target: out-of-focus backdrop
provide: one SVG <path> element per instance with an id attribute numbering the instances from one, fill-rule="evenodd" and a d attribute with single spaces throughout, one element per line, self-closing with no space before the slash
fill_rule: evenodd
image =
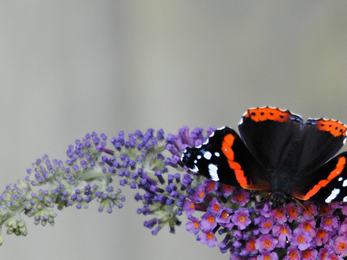
<path id="1" fill-rule="evenodd" d="M 32 162 L 46 154 L 53 158 L 64 160 L 67 146 L 92 131 L 105 134 L 109 137 L 116 136 L 120 130 L 130 133 L 138 129 L 145 131 L 149 128 L 164 129 L 166 133 L 174 133 L 185 124 L 191 128 L 228 125 L 236 128 L 242 114 L 250 107 L 269 105 L 288 109 L 303 116 L 334 118 L 347 123 L 347 1 L 341 1 L 194 1 L 33 1 L 3 1 L 0 5 L 0 133 L 1 193 L 6 185 L 24 177 Z M 132 199 L 135 192 L 125 187 L 123 191 L 127 198 L 124 208 L 111 213 L 98 213 L 96 202 L 87 210 L 78 210 L 74 207 L 59 211 L 55 226 L 34 226 L 32 219 L 26 218 L 29 231 L 27 238 L 5 235 L 5 242 L 0 249 L 0 259 L 99 259 L 196 259 L 228 259 L 229 255 L 221 255 L 218 248 L 211 249 L 196 241 L 194 236 L 185 231 L 185 216 L 180 217 L 184 221 L 173 236 L 166 227 L 155 237 L 142 224 L 151 217 L 136 215 L 136 209 L 143 206 Z"/>

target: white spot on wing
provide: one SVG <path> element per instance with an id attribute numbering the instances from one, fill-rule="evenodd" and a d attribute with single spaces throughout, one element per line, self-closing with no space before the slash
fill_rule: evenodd
<path id="1" fill-rule="evenodd" d="M 343 179 L 344 178 L 340 177 L 339 176 L 338 181 L 342 181 Z"/>
<path id="2" fill-rule="evenodd" d="M 200 170 L 199 169 L 195 164 L 194 168 L 190 169 L 192 171 L 196 173 Z"/>
<path id="3" fill-rule="evenodd" d="M 340 192 L 340 189 L 334 188 L 329 196 L 325 201 L 327 203 L 331 203 L 331 201 L 335 199 Z"/>
<path id="4" fill-rule="evenodd" d="M 347 197 L 346 195 L 343 199 L 343 202 L 346 202 L 347 201 Z"/>
<path id="5" fill-rule="evenodd" d="M 206 152 L 202 155 L 206 158 L 204 159 L 210 160 L 212 156 L 212 154 L 208 151 Z"/>
<path id="6" fill-rule="evenodd" d="M 345 187 L 347 186 L 347 180 L 344 180 L 342 186 Z"/>
<path id="7" fill-rule="evenodd" d="M 216 152 L 214 153 L 216 157 L 219 157 L 220 155 L 220 153 L 218 152 Z"/>
<path id="8" fill-rule="evenodd" d="M 197 158 L 198 160 L 201 159 L 202 156 L 201 155 L 197 155 Z"/>
<path id="9" fill-rule="evenodd" d="M 212 180 L 215 181 L 219 181 L 219 178 L 217 172 L 218 168 L 217 165 L 213 164 L 209 164 L 208 169 L 209 167 L 209 173 L 211 177 Z"/>

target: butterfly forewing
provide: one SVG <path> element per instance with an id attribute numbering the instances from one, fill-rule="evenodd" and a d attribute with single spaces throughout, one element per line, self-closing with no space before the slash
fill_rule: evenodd
<path id="1" fill-rule="evenodd" d="M 269 185 L 263 177 L 264 171 L 261 167 L 255 160 L 248 150 L 244 143 L 237 133 L 232 129 L 226 126 L 225 128 L 217 129 L 207 141 L 203 145 L 196 147 L 188 147 L 182 155 L 182 160 L 184 164 L 194 172 L 201 174 L 210 179 L 226 184 L 234 186 L 240 186 L 249 189 L 269 190 Z"/>

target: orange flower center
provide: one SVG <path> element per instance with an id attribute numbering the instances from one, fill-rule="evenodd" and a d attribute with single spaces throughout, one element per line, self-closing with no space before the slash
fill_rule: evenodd
<path id="1" fill-rule="evenodd" d="M 311 254 L 309 250 L 305 250 L 303 253 L 303 257 L 307 259 L 308 258 L 310 258 Z"/>
<path id="2" fill-rule="evenodd" d="M 341 243 L 338 245 L 338 249 L 342 251 L 344 251 L 346 248 L 346 244 L 345 243 Z"/>
<path id="3" fill-rule="evenodd" d="M 208 239 L 212 239 L 214 237 L 212 233 L 207 233 L 207 237 Z"/>
<path id="4" fill-rule="evenodd" d="M 266 255 L 265 257 L 264 255 L 264 260 L 271 260 L 271 256 L 270 255 Z"/>
<path id="5" fill-rule="evenodd" d="M 204 193 L 206 192 L 202 191 L 199 196 L 201 198 L 206 194 Z"/>
<path id="6" fill-rule="evenodd" d="M 271 247 L 272 244 L 270 240 L 265 240 L 264 245 L 264 247 L 268 247 L 266 248 Z"/>
<path id="7" fill-rule="evenodd" d="M 193 202 L 190 204 L 190 208 L 193 209 L 195 208 L 195 206 Z"/>
<path id="8" fill-rule="evenodd" d="M 255 241 L 251 241 L 249 245 L 249 247 L 253 250 L 255 250 Z"/>
<path id="9" fill-rule="evenodd" d="M 291 217 L 294 217 L 298 215 L 298 212 L 296 208 L 294 207 L 290 209 L 289 214 Z"/>
<path id="10" fill-rule="evenodd" d="M 223 212 L 222 214 L 222 218 L 225 219 L 226 219 L 230 216 L 229 215 L 227 212 Z"/>
<path id="11" fill-rule="evenodd" d="M 281 229 L 281 233 L 285 234 L 289 233 L 288 232 L 287 228 L 282 226 Z"/>
<path id="12" fill-rule="evenodd" d="M 304 237 L 303 236 L 299 236 L 297 239 L 298 242 L 300 243 L 304 243 L 305 241 Z"/>
<path id="13" fill-rule="evenodd" d="M 214 188 L 214 183 L 210 183 L 209 188 L 209 190 L 213 190 Z"/>
<path id="14" fill-rule="evenodd" d="M 240 202 L 244 201 L 245 198 L 244 195 L 238 195 L 237 197 L 237 201 Z"/>
<path id="15" fill-rule="evenodd" d="M 219 211 L 221 209 L 220 205 L 216 204 L 215 204 L 213 208 L 214 208 L 215 211 Z"/>
<path id="16" fill-rule="evenodd" d="M 305 223 L 303 226 L 303 227 L 306 231 L 310 231 L 311 229 L 311 225 L 309 223 Z"/>
<path id="17" fill-rule="evenodd" d="M 208 219 L 208 220 L 210 223 L 214 223 L 215 221 L 215 220 L 214 216 L 210 216 Z"/>
<path id="18" fill-rule="evenodd" d="M 289 255 L 290 259 L 296 259 L 297 257 L 298 256 L 296 251 L 292 251 L 292 253 L 291 251 Z"/>
<path id="19" fill-rule="evenodd" d="M 196 220 L 194 223 L 195 228 L 199 228 L 199 224 Z"/>
<path id="20" fill-rule="evenodd" d="M 326 235 L 326 231 L 325 231 L 321 229 L 322 230 L 319 230 L 317 235 L 319 236 L 317 237 L 321 237 L 321 238 L 325 236 Z"/>
<path id="21" fill-rule="evenodd" d="M 311 214 L 313 210 L 311 206 L 307 206 L 309 207 L 306 207 L 307 211 Z M 307 212 L 305 211 L 303 212 L 307 214 Z"/>
<path id="22" fill-rule="evenodd" d="M 246 217 L 244 215 L 240 215 L 242 216 L 239 216 L 238 220 L 242 223 L 244 223 L 246 221 Z"/>
<path id="23" fill-rule="evenodd" d="M 332 222 L 331 218 L 327 218 L 325 221 L 326 226 L 327 225 L 331 225 L 332 223 Z"/>
<path id="24" fill-rule="evenodd" d="M 264 227 L 268 229 L 269 228 L 271 228 L 272 224 L 271 222 L 266 222 L 268 223 L 265 223 Z"/>
<path id="25" fill-rule="evenodd" d="M 327 214 L 329 211 L 329 210 L 328 206 L 323 204 L 323 206 L 322 204 L 319 212 L 321 215 Z"/>
<path id="26" fill-rule="evenodd" d="M 228 185 L 224 185 L 224 189 L 228 191 L 232 190 L 233 188 L 233 186 Z"/>
<path id="27" fill-rule="evenodd" d="M 276 214 L 278 217 L 282 217 L 284 214 L 283 210 L 281 209 L 277 209 Z"/>

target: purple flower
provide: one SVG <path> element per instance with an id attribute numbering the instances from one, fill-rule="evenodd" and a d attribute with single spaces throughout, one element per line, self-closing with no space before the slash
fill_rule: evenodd
<path id="1" fill-rule="evenodd" d="M 296 246 L 298 247 L 300 251 L 304 251 L 305 250 L 311 246 L 312 237 L 302 228 L 298 227 L 293 232 L 293 236 L 291 240 L 291 245 Z"/>
<path id="2" fill-rule="evenodd" d="M 299 214 L 301 214 L 302 210 L 301 206 L 298 210 L 298 207 L 292 202 L 291 202 L 287 204 L 286 209 L 287 213 L 289 217 L 288 220 L 289 222 L 293 222 L 294 220 L 298 220 L 299 218 Z"/>
<path id="3" fill-rule="evenodd" d="M 325 230 L 323 228 L 319 227 L 317 230 L 316 237 L 315 235 L 314 240 L 316 244 L 316 246 L 321 246 L 327 243 L 327 242 L 329 238 L 329 233 Z"/>
<path id="4" fill-rule="evenodd" d="M 318 259 L 331 260 L 343 260 L 343 258 L 337 255 L 333 250 L 329 250 L 328 248 L 323 248 L 321 249 L 320 250 L 318 255 Z"/>
<path id="5" fill-rule="evenodd" d="M 346 234 L 347 232 L 347 219 L 344 220 L 344 221 L 340 226 L 338 230 L 338 234 L 341 235 Z"/>
<path id="6" fill-rule="evenodd" d="M 335 217 L 328 215 L 329 216 L 324 216 L 322 217 L 320 226 L 326 230 L 330 232 L 334 230 L 339 226 L 338 217 L 335 216 Z"/>
<path id="7" fill-rule="evenodd" d="M 191 199 L 197 202 L 203 202 L 206 195 L 205 188 L 205 186 L 203 185 L 199 185 L 198 188 L 191 197 Z"/>
<path id="8" fill-rule="evenodd" d="M 282 259 L 284 260 L 300 260 L 301 258 L 300 252 L 299 251 L 297 247 L 291 246 L 289 247 L 288 247 L 287 251 L 287 255 Z"/>
<path id="9" fill-rule="evenodd" d="M 186 223 L 186 230 L 191 233 L 194 233 L 195 236 L 200 230 L 200 221 L 198 221 L 198 219 L 192 216 L 188 216 L 188 218 L 190 221 Z"/>
<path id="10" fill-rule="evenodd" d="M 224 208 L 218 201 L 216 198 L 213 198 L 209 205 L 209 209 L 213 214 L 218 215 L 221 213 Z"/>
<path id="11" fill-rule="evenodd" d="M 212 213 L 208 212 L 201 217 L 201 229 L 204 231 L 210 231 L 214 229 L 217 225 L 217 223 L 215 217 Z"/>
<path id="12" fill-rule="evenodd" d="M 275 221 L 271 218 L 269 218 L 261 217 L 261 220 L 259 226 L 259 231 L 263 234 L 268 234 L 271 230 L 273 226 L 274 222 Z"/>
<path id="13" fill-rule="evenodd" d="M 318 214 L 317 210 L 317 206 L 312 203 L 314 202 L 312 202 L 306 201 L 308 202 L 304 202 L 303 205 L 305 206 L 306 210 L 303 210 L 302 214 L 304 218 L 306 218 L 308 220 L 312 220 L 312 215 L 313 217 L 316 216 Z"/>
<path id="14" fill-rule="evenodd" d="M 241 206 L 245 206 L 246 204 L 249 200 L 249 192 L 243 189 L 236 189 L 231 199 L 232 202 L 235 203 L 239 204 Z"/>
<path id="15" fill-rule="evenodd" d="M 230 223 L 230 222 L 232 215 L 233 210 L 232 210 L 228 208 L 224 207 L 221 213 L 216 217 L 216 221 L 220 224 L 223 224 Z"/>
<path id="16" fill-rule="evenodd" d="M 215 247 L 218 243 L 218 242 L 216 238 L 212 232 L 202 232 L 197 236 L 197 240 L 201 242 L 202 244 L 206 244 L 210 247 Z"/>
<path id="17" fill-rule="evenodd" d="M 341 210 L 341 212 L 345 215 L 347 215 L 347 205 L 344 205 Z"/>
<path id="18" fill-rule="evenodd" d="M 228 185 L 224 184 L 220 184 L 221 187 L 223 191 L 223 195 L 226 197 L 227 197 L 233 194 L 233 192 L 235 189 L 235 187 L 233 186 Z"/>
<path id="19" fill-rule="evenodd" d="M 270 211 L 271 207 L 269 203 L 265 203 L 264 202 L 263 207 L 264 208 L 258 209 L 259 215 L 264 217 L 267 218 L 271 217 Z"/>
<path id="20" fill-rule="evenodd" d="M 344 236 L 338 236 L 335 240 L 333 246 L 336 253 L 342 257 L 343 257 L 347 256 L 347 238 Z"/>
<path id="21" fill-rule="evenodd" d="M 255 248 L 261 252 L 266 251 L 271 251 L 274 249 L 278 242 L 279 241 L 270 235 L 268 234 L 262 234 L 264 235 L 260 235 L 257 239 L 255 243 Z"/>
<path id="22" fill-rule="evenodd" d="M 279 243 L 286 243 L 287 239 L 289 242 L 292 236 L 292 232 L 289 226 L 290 225 L 284 224 L 280 224 L 278 223 L 274 225 L 272 231 L 273 236 L 277 238 L 279 241 Z"/>
<path id="23" fill-rule="evenodd" d="M 334 210 L 334 208 L 333 210 L 330 206 L 330 204 L 320 204 L 319 207 L 318 213 L 320 216 L 325 215 L 332 215 Z"/>
<path id="24" fill-rule="evenodd" d="M 187 198 L 184 202 L 182 209 L 185 211 L 187 216 L 191 216 L 195 211 L 195 203 L 188 199 Z"/>
<path id="25" fill-rule="evenodd" d="M 234 214 L 231 219 L 233 223 L 237 226 L 238 226 L 238 229 L 241 230 L 245 229 L 252 221 L 251 220 L 249 217 L 249 213 L 247 209 L 241 208 L 234 213 Z"/>
<path id="26" fill-rule="evenodd" d="M 217 182 L 210 180 L 204 180 L 204 181 L 203 185 L 207 188 L 205 188 L 206 194 L 208 194 L 214 192 L 218 189 L 218 182 Z"/>
<path id="27" fill-rule="evenodd" d="M 307 249 L 301 253 L 302 257 L 302 259 L 309 260 L 316 260 L 317 258 L 318 253 L 317 250 L 313 249 L 314 248 L 311 248 Z"/>
<path id="28" fill-rule="evenodd" d="M 261 253 L 257 258 L 257 260 L 278 260 L 278 255 L 274 252 L 261 252 Z"/>
<path id="29" fill-rule="evenodd" d="M 259 252 L 258 251 L 255 247 L 256 239 L 255 237 L 254 237 L 252 237 L 247 241 L 245 246 L 247 251 L 249 254 L 250 255 L 254 255 Z"/>
<path id="30" fill-rule="evenodd" d="M 313 220 L 309 221 L 304 218 L 303 218 L 300 223 L 299 227 L 303 228 L 304 230 L 308 232 L 311 237 L 315 237 L 316 233 L 316 228 L 315 230 L 316 224 L 317 223 Z"/>
<path id="31" fill-rule="evenodd" d="M 287 221 L 287 217 L 285 213 L 285 209 L 282 205 L 281 207 L 271 210 L 270 215 L 271 213 L 271 217 L 275 222 L 283 224 L 284 223 Z"/>

